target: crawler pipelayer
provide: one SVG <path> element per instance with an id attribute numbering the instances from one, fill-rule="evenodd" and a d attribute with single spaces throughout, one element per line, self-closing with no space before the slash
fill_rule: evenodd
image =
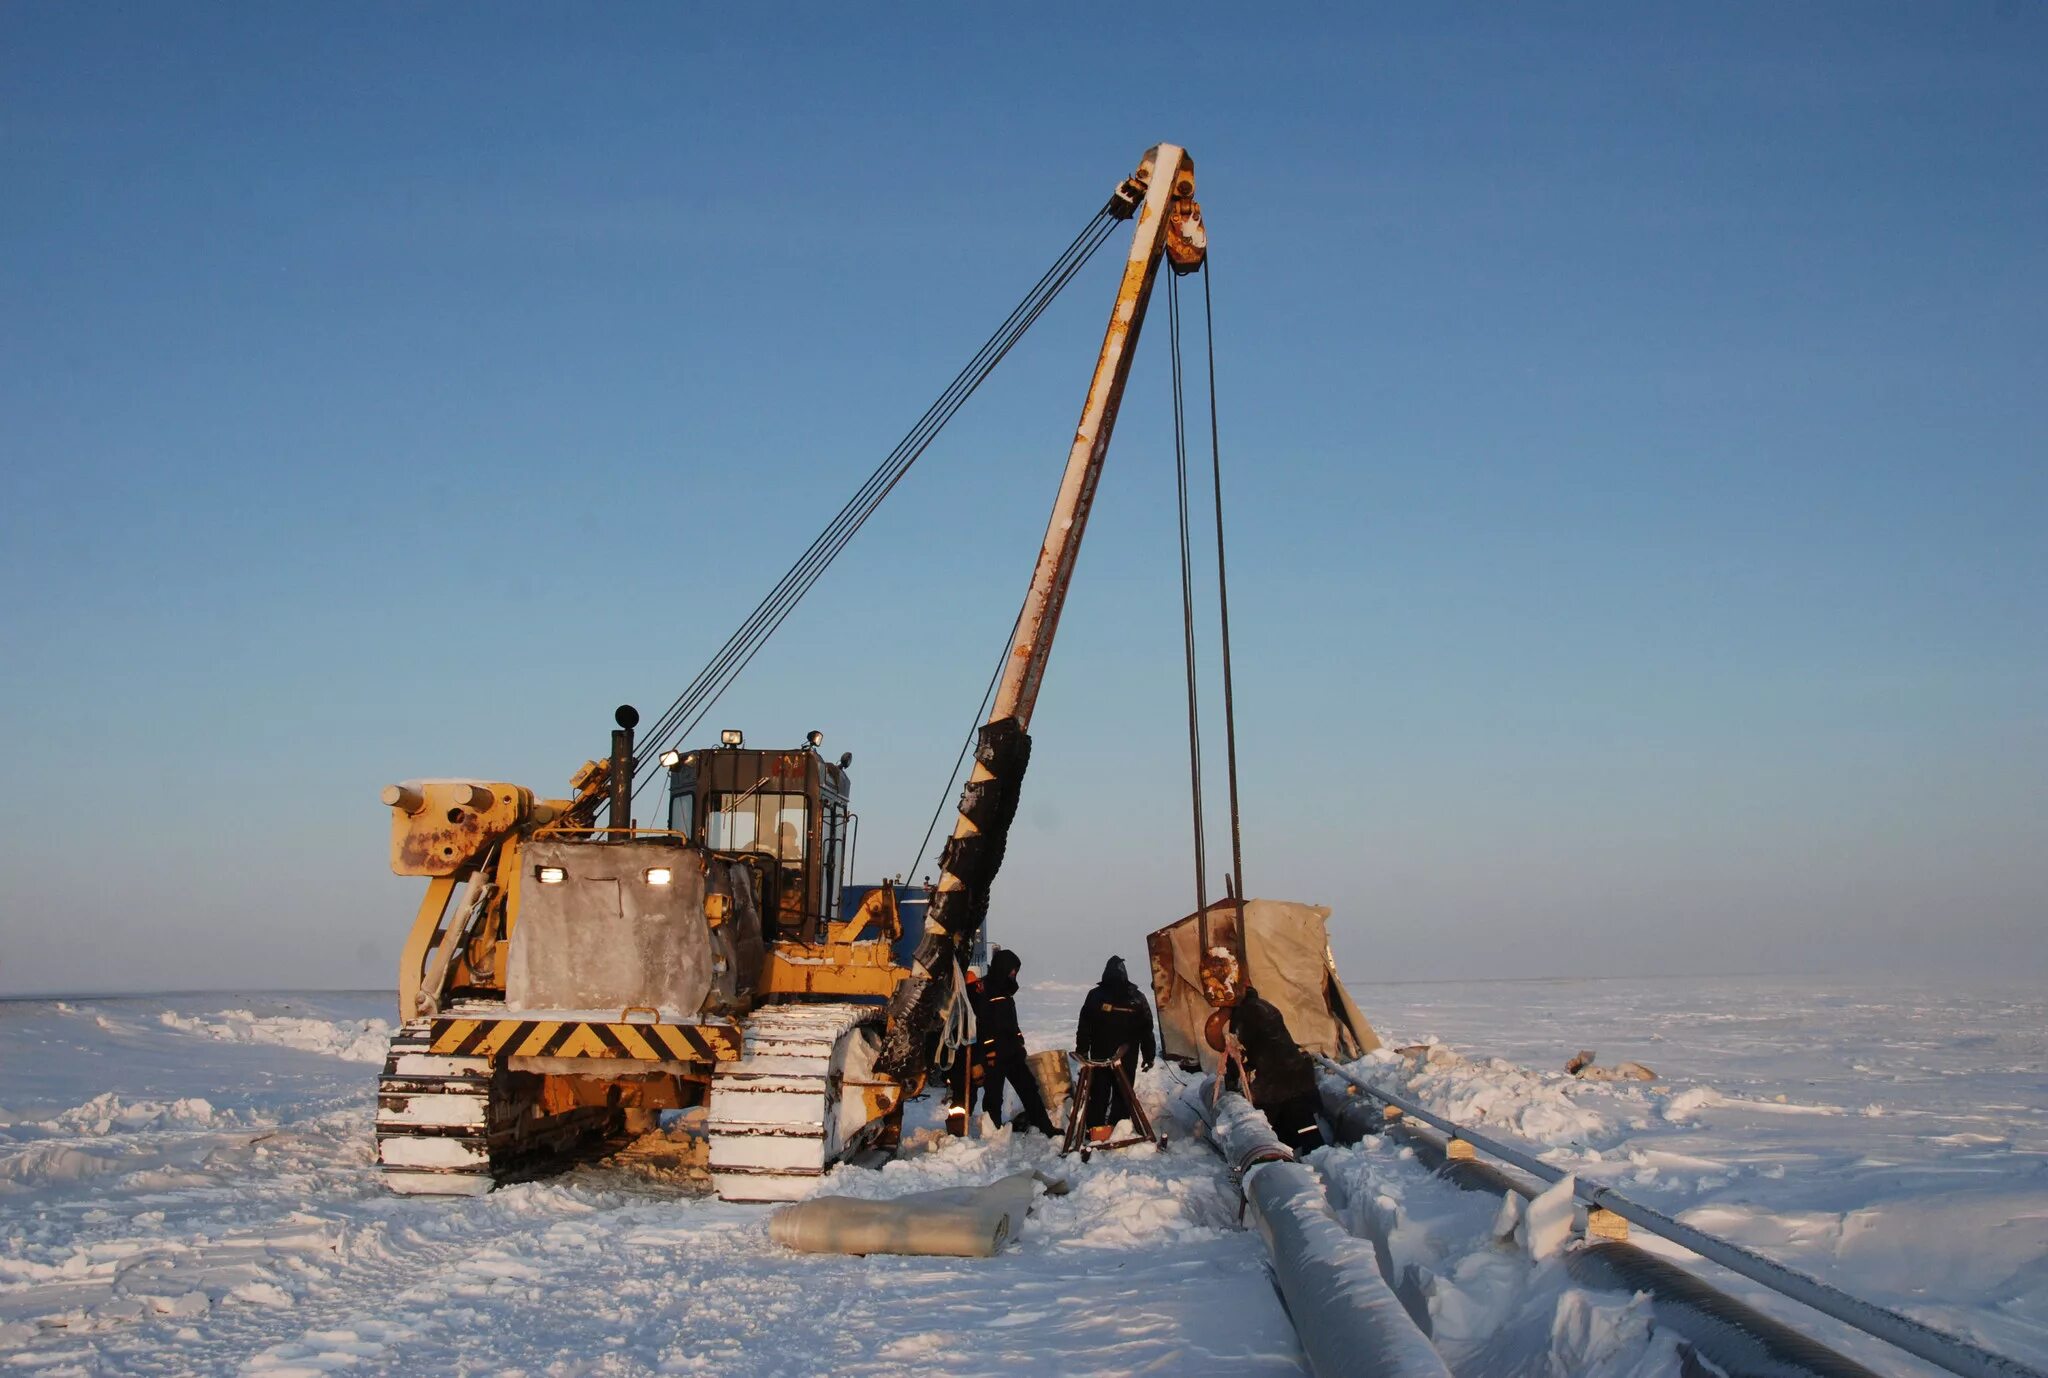
<path id="1" fill-rule="evenodd" d="M 1075 244 L 1099 244 L 1119 220 L 1135 226 L 1122 280 L 1059 491 L 914 952 L 897 961 L 905 903 L 892 885 L 850 887 L 849 756 L 828 762 L 811 742 L 790 750 L 752 750 L 730 731 L 718 748 L 664 750 L 669 802 L 665 828 L 632 828 L 637 714 L 621 708 L 608 758 L 583 764 L 565 798 L 543 799 L 521 785 L 485 780 L 416 780 L 388 787 L 394 872 L 429 880 L 398 971 L 401 1021 L 378 1088 L 378 1159 L 394 1191 L 480 1194 L 520 1160 L 648 1127 L 661 1110 L 707 1104 L 713 1184 L 725 1199 L 761 1201 L 798 1197 L 834 1162 L 866 1147 L 893 1147 L 906 1097 L 921 1091 L 947 992 L 983 922 L 1030 747 L 1028 728 L 1160 262 L 1183 274 L 1199 269 L 1207 252 L 1190 157 L 1167 143 L 1151 150 Z M 1071 248 L 1007 324 L 963 375 L 969 393 L 1080 264 Z M 964 397 L 958 381 L 933 409 L 941 424 Z M 904 470 L 937 432 L 922 421 Z M 672 711 L 655 730 L 683 725 Z"/>

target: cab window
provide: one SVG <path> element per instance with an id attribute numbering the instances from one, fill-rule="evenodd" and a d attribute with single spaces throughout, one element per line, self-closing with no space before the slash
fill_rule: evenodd
<path id="1" fill-rule="evenodd" d="M 706 803 L 707 845 L 715 851 L 752 851 L 771 856 L 787 864 L 800 864 L 806 854 L 808 811 L 803 795 L 759 792 L 736 793 L 728 792 L 708 795 Z"/>

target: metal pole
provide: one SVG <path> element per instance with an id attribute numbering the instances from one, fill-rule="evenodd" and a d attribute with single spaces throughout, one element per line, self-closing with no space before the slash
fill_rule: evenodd
<path id="1" fill-rule="evenodd" d="M 2048 1378 L 2039 1371 L 1901 1314 L 1854 1297 L 1822 1281 L 1646 1207 L 1597 1182 L 1575 1180 L 1574 1195 L 1590 1206 L 1605 1209 L 1754 1281 L 1965 1378 Z M 1486 1153 L 1552 1183 L 1570 1175 L 1527 1152 L 1456 1124 L 1408 1097 L 1380 1088 L 1331 1060 L 1318 1057 L 1322 1065 L 1362 1091 L 1395 1106 Z"/>

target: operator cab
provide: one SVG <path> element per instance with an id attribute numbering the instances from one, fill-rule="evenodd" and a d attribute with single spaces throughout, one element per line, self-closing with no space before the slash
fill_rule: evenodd
<path id="1" fill-rule="evenodd" d="M 668 827 L 710 851 L 749 866 L 758 879 L 765 941 L 823 942 L 829 922 L 839 917 L 856 821 L 849 809 L 849 752 L 835 764 L 819 755 L 822 733 L 812 732 L 805 746 L 784 750 L 745 748 L 740 732 L 726 730 L 721 747 L 685 752 L 670 770 Z"/>

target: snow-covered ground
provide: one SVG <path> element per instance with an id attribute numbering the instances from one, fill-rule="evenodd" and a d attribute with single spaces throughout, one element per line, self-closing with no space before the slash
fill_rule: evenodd
<path id="1" fill-rule="evenodd" d="M 841 1168 L 828 1188 L 872 1196 L 988 1179 L 1027 1164 L 1068 1175 L 1073 1194 L 1040 1202 L 1020 1242 L 993 1261 L 792 1256 L 766 1240 L 765 1211 L 684 1195 L 658 1177 L 595 1163 L 468 1201 L 386 1196 L 369 1166 L 372 1089 L 390 1016 L 388 995 L 187 996 L 0 1003 L 0 1361 L 28 1372 L 914 1373 L 1300 1373 L 1299 1356 L 1219 1164 L 1192 1142 L 1062 1163 L 1030 1136 L 953 1141 L 912 1132 L 913 1153 L 878 1173 Z M 1514 1134 L 1667 1210 L 2038 1365 L 2048 1356 L 2048 1101 L 2042 997 L 1733 981 L 1371 985 L 1353 981 L 1361 1003 L 1394 1042 L 1439 1037 L 1467 1059 L 1368 1065 L 1453 1114 Z M 1349 1208 L 1394 1218 L 1398 1261 L 1427 1271 L 1437 1338 L 1461 1376 L 1552 1373 L 1676 1374 L 1674 1353 L 1622 1296 L 1586 1292 L 1492 1244 L 1494 1205 L 1427 1178 L 1388 1140 L 1320 1155 Z M 1572 1082 L 1557 1069 L 1580 1046 L 1656 1069 L 1649 1085 Z M 1067 1038 L 1079 989 L 1039 987 L 1023 1003 L 1035 1047 Z M 1885 1372 L 1915 1370 L 1886 1349 L 1826 1334 Z"/>
<path id="2" fill-rule="evenodd" d="M 1236 1203 L 1219 1163 L 1192 1143 L 1058 1163 L 1049 1142 L 1028 1134 L 956 1142 L 911 1130 L 929 1149 L 875 1172 L 841 1168 L 836 1188 L 873 1196 L 990 1179 L 1027 1164 L 1070 1178 L 1072 1194 L 1039 1202 L 1019 1243 L 993 1261 L 794 1256 L 767 1240 L 766 1210 L 678 1194 L 673 1184 L 596 1164 L 473 1199 L 393 1199 L 370 1168 L 372 1091 L 389 1028 L 389 995 L 183 996 L 0 1004 L 0 1356 L 37 1373 L 319 1372 L 909 1374 L 1301 1373 L 1291 1330 L 1264 1277 L 1258 1240 L 1236 1228 Z M 1077 995 L 1062 990 L 1037 996 L 1036 1044 L 1048 1047 Z"/>

